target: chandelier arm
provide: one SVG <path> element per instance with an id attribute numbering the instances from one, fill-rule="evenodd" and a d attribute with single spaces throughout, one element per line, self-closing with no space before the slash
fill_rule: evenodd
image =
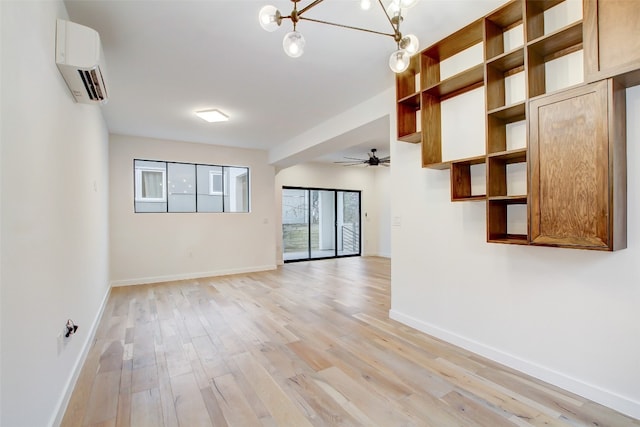
<path id="1" fill-rule="evenodd" d="M 298 10 L 298 15 L 301 15 L 308 10 L 319 4 L 325 0 L 314 0 L 314 1 L 299 11 Z"/>
<path id="2" fill-rule="evenodd" d="M 387 19 L 391 26 L 395 29 L 395 26 L 382 2 L 382 0 L 377 0 Z"/>
<path id="3" fill-rule="evenodd" d="M 400 33 L 399 29 L 400 23 L 400 19 L 398 19 L 398 21 L 397 26 L 396 26 L 391 18 L 388 13 L 382 1 L 383 0 L 378 0 L 378 2 L 386 17 L 389 23 L 393 29 L 394 31 L 393 37 L 397 39 Z"/>
<path id="4" fill-rule="evenodd" d="M 387 33 L 358 27 L 341 24 L 320 20 L 304 17 L 298 17 L 302 20 L 304 20 L 334 26 L 343 28 L 356 30 L 364 32 L 382 35 L 391 37 L 395 39 L 396 35 L 395 33 Z"/>

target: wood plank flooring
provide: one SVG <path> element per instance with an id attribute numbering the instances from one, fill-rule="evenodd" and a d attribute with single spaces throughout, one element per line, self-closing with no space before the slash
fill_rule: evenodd
<path id="1" fill-rule="evenodd" d="M 640 426 L 639 421 L 445 343 L 388 319 L 390 300 L 390 261 L 382 258 L 360 257 L 284 265 L 275 271 L 148 285 L 114 288 L 64 418 L 62 426 L 196 427 L 201 426 L 439 426 Z"/>

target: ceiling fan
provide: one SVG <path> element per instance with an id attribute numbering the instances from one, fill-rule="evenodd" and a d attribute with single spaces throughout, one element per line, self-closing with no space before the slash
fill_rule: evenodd
<path id="1" fill-rule="evenodd" d="M 349 157 L 343 157 L 347 160 L 343 161 L 333 162 L 335 163 L 339 163 L 345 166 L 365 165 L 368 166 L 378 166 L 378 165 L 387 167 L 391 164 L 390 156 L 380 158 L 376 156 L 377 149 L 373 148 L 370 153 L 368 153 L 369 159 L 361 159 Z"/>

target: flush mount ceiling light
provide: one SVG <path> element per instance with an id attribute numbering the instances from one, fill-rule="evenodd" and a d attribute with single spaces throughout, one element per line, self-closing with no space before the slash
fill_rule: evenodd
<path id="1" fill-rule="evenodd" d="M 362 9 L 367 10 L 371 7 L 371 1 L 377 2 L 384 13 L 392 29 L 393 33 L 387 33 L 364 28 L 313 19 L 302 15 L 319 4 L 324 0 L 315 0 L 298 11 L 298 4 L 301 0 L 291 0 L 293 4 L 293 9 L 289 16 L 283 16 L 275 6 L 268 5 L 263 7 L 259 13 L 259 22 L 263 29 L 270 32 L 277 30 L 284 19 L 290 19 L 293 24 L 293 30 L 285 35 L 283 42 L 283 47 L 287 55 L 294 58 L 301 56 L 304 52 L 305 40 L 302 34 L 297 31 L 297 25 L 300 20 L 308 21 L 393 37 L 398 49 L 392 53 L 389 60 L 389 65 L 392 70 L 397 73 L 403 72 L 409 67 L 410 57 L 418 51 L 419 45 L 417 37 L 413 35 L 403 36 L 399 29 L 403 18 L 403 12 L 416 4 L 418 0 L 392 0 L 386 8 L 381 0 L 361 0 L 360 4 Z"/>
<path id="2" fill-rule="evenodd" d="M 216 109 L 197 111 L 194 113 L 199 117 L 208 122 L 215 122 L 228 121 L 228 116 Z"/>

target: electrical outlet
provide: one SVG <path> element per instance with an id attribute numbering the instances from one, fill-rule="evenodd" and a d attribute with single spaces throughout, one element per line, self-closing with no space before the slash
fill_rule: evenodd
<path id="1" fill-rule="evenodd" d="M 77 324 L 76 326 L 70 318 L 62 329 L 57 336 L 57 354 L 60 355 L 75 333 L 78 328 Z"/>

